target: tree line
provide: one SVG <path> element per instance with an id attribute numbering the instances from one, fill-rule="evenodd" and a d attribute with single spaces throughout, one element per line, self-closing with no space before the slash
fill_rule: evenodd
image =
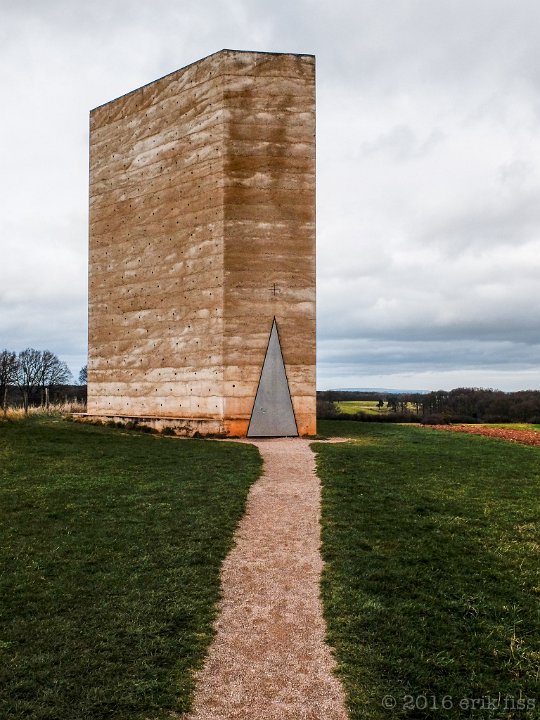
<path id="1" fill-rule="evenodd" d="M 52 393 L 60 387 L 70 384 L 74 378 L 66 363 L 50 350 L 37 350 L 33 348 L 28 348 L 18 353 L 8 350 L 0 351 L 0 401 L 5 415 L 9 401 L 20 401 L 26 413 L 31 405 L 39 405 L 48 407 L 53 398 Z"/>
<path id="2" fill-rule="evenodd" d="M 540 423 L 540 390 L 527 390 L 511 392 L 504 392 L 499 390 L 476 388 L 458 388 L 453 390 L 432 392 L 420 397 L 420 406 L 424 415 L 431 414 L 447 416 L 451 421 L 455 418 L 464 422 L 468 419 L 472 422 L 521 422 Z"/>
<path id="3" fill-rule="evenodd" d="M 356 416 L 340 414 L 334 402 L 357 399 L 378 401 L 383 407 L 385 403 L 387 412 L 367 417 L 365 413 L 357 413 L 357 420 L 371 420 L 431 422 L 492 422 L 524 422 L 540 424 L 540 390 L 531 390 L 504 392 L 499 390 L 479 388 L 457 388 L 449 391 L 442 390 L 425 393 L 384 394 L 363 392 L 361 397 L 356 397 L 357 393 L 348 393 L 344 391 L 325 391 L 317 393 L 318 406 L 317 411 L 319 417 L 341 417 L 349 419 Z"/>

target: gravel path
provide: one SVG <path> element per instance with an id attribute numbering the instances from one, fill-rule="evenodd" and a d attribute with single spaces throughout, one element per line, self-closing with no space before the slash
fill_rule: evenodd
<path id="1" fill-rule="evenodd" d="M 306 439 L 277 439 L 254 441 L 264 460 L 263 474 L 250 490 L 246 513 L 236 533 L 236 545 L 225 560 L 222 570 L 222 599 L 216 626 L 217 632 L 204 666 L 197 676 L 197 686 L 193 710 L 185 720 L 289 720 L 347 720 L 342 686 L 333 675 L 334 661 L 324 639 L 325 629 L 319 592 L 319 583 L 322 564 L 320 553 L 320 484 L 315 472 L 314 456 Z"/>

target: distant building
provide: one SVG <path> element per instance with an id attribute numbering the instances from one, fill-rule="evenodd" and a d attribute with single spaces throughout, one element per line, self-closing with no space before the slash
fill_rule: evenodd
<path id="1" fill-rule="evenodd" d="M 134 419 L 158 427 L 173 426 L 182 434 L 261 435 L 315 434 L 315 60 L 313 56 L 223 50 L 93 110 L 90 117 L 90 229 L 88 415 L 104 418 Z"/>

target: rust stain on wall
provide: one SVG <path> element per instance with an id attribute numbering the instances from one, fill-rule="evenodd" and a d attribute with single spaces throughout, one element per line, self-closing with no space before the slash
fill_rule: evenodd
<path id="1" fill-rule="evenodd" d="M 181 427 L 196 427 L 198 432 L 246 435 L 273 318 L 277 321 L 296 421 L 300 435 L 315 433 L 315 61 L 313 56 L 223 50 L 90 112 L 90 231 L 88 415 L 185 420 Z"/>

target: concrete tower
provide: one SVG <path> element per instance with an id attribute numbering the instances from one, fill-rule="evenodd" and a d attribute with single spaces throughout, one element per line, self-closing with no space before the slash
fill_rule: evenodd
<path id="1" fill-rule="evenodd" d="M 262 435 L 315 434 L 315 61 L 313 56 L 223 50 L 93 110 L 90 116 L 90 232 L 88 414 L 95 417 L 137 421 L 157 427 L 172 426 L 181 434 Z"/>

